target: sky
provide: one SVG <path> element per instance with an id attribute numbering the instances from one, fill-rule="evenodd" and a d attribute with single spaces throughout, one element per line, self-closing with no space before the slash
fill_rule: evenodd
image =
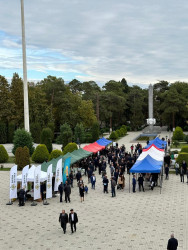
<path id="1" fill-rule="evenodd" d="M 102 84 L 110 80 L 120 80 L 124 78 L 131 84 L 139 84 L 143 86 L 163 80 L 171 82 L 180 81 L 184 81 L 188 82 L 188 72 L 187 68 L 188 62 L 188 1 L 182 0 L 131 0 L 51 0 L 24 0 L 25 4 L 25 23 L 27 54 L 27 63 L 28 81 L 35 81 L 40 80 L 50 75 L 61 77 L 66 81 L 70 81 L 75 78 L 81 81 L 95 81 Z M 15 71 L 22 77 L 22 51 L 21 28 L 21 13 L 20 0 L 0 0 L 0 74 L 4 76 L 10 80 Z"/>

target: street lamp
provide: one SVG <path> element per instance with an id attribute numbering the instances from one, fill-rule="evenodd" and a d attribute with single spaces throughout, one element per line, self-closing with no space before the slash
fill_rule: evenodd
<path id="1" fill-rule="evenodd" d="M 27 72 L 26 55 L 26 49 L 25 34 L 25 30 L 24 13 L 24 0 L 21 0 L 21 16 L 22 34 L 22 44 L 23 62 L 23 82 L 24 100 L 24 124 L 25 130 L 29 132 L 30 131 L 29 122 L 29 111 L 28 94 L 28 89 L 27 76 Z"/>

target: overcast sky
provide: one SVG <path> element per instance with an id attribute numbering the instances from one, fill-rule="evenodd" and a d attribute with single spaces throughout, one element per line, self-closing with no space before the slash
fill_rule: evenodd
<path id="1" fill-rule="evenodd" d="M 103 83 L 109 80 L 121 80 L 123 77 L 127 79 L 128 83 L 143 84 L 155 83 L 159 80 L 166 80 L 172 82 L 177 80 L 188 81 L 188 1 L 182 0 L 131 0 L 97 0 L 93 1 L 89 0 L 25 0 L 25 14 L 27 53 L 28 80 L 38 80 L 42 79 L 48 75 L 54 75 L 68 81 L 76 78 L 81 81 L 93 80 L 99 83 Z M 0 74 L 10 79 L 13 73 L 17 72 L 22 76 L 21 24 L 20 0 L 0 0 Z"/>

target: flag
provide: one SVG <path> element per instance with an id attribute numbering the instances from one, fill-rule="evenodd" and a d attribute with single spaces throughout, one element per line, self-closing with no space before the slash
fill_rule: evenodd
<path id="1" fill-rule="evenodd" d="M 63 181 L 64 185 L 67 179 L 67 175 L 68 177 L 70 173 L 70 169 L 71 157 L 70 157 L 66 159 L 64 163 L 63 176 Z"/>
<path id="2" fill-rule="evenodd" d="M 27 174 L 28 176 L 29 165 L 28 165 L 24 167 L 22 171 L 22 188 L 26 188 L 24 189 L 27 190 Z"/>
<path id="3" fill-rule="evenodd" d="M 41 165 L 40 165 L 36 167 L 34 173 L 34 200 L 39 199 L 41 198 L 40 189 L 40 179 L 41 169 Z"/>
<path id="4" fill-rule="evenodd" d="M 52 170 L 52 165 L 51 163 L 48 167 L 47 172 L 47 176 L 46 191 L 46 199 L 49 198 L 53 197 L 52 196 L 52 179 L 53 175 Z"/>
<path id="5" fill-rule="evenodd" d="M 10 200 L 14 198 L 17 198 L 17 165 L 16 165 L 12 167 L 10 171 Z"/>
<path id="6" fill-rule="evenodd" d="M 56 170 L 55 183 L 54 191 L 58 191 L 58 187 L 62 181 L 62 159 L 59 159 L 56 166 Z"/>

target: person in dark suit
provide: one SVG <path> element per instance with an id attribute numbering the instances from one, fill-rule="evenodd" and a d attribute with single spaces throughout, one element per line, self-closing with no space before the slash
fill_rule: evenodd
<path id="1" fill-rule="evenodd" d="M 65 200 L 67 204 L 67 200 L 68 200 L 70 204 L 70 200 L 71 188 L 67 181 L 66 180 L 64 189 L 65 195 Z"/>
<path id="2" fill-rule="evenodd" d="M 75 231 L 76 233 L 76 224 L 78 221 L 77 212 L 76 214 L 72 208 L 70 211 L 72 213 L 69 213 L 69 222 L 71 226 L 71 229 L 72 233 Z M 73 225 L 74 226 L 74 230 L 73 232 Z"/>
<path id="3" fill-rule="evenodd" d="M 138 180 L 139 187 L 139 191 L 141 191 L 141 186 L 144 193 L 145 192 L 143 184 L 144 180 L 142 174 L 140 174 Z"/>
<path id="4" fill-rule="evenodd" d="M 96 178 L 94 172 L 91 177 L 91 188 L 94 189 L 95 189 Z"/>
<path id="5" fill-rule="evenodd" d="M 171 234 L 171 237 L 168 241 L 167 250 L 176 250 L 178 246 L 178 242 L 177 239 L 174 238 L 174 234 Z"/>
<path id="6" fill-rule="evenodd" d="M 25 193 L 26 194 L 24 189 L 20 189 L 19 194 L 18 192 L 19 202 L 19 206 L 24 206 L 25 197 Z"/>
<path id="7" fill-rule="evenodd" d="M 65 235 L 66 232 L 66 226 L 68 222 L 68 214 L 64 212 L 66 211 L 64 210 L 63 209 L 61 214 L 60 212 L 59 221 L 61 224 L 61 226 L 64 232 Z"/>
<path id="8" fill-rule="evenodd" d="M 63 185 L 63 183 L 61 182 L 62 183 L 58 186 L 58 190 L 60 194 L 60 202 L 62 202 L 63 188 L 64 190 Z"/>
<path id="9" fill-rule="evenodd" d="M 132 180 L 133 190 L 134 194 L 136 191 L 135 192 L 136 184 L 136 179 L 134 174 Z"/>

